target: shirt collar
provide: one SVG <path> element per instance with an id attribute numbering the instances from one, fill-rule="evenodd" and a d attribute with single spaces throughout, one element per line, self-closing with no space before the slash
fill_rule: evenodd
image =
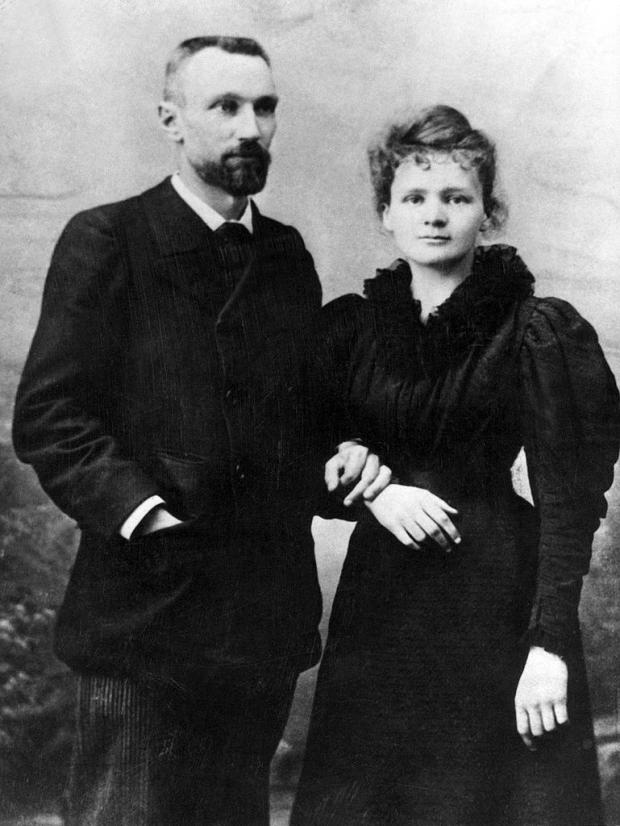
<path id="1" fill-rule="evenodd" d="M 179 173 L 175 172 L 171 177 L 171 184 L 179 196 L 193 209 L 209 228 L 213 231 L 217 230 L 221 225 L 228 221 L 209 205 L 190 190 L 187 186 L 181 179 Z M 253 223 L 251 201 L 249 198 L 245 210 L 237 221 L 231 220 L 230 223 L 238 223 L 246 227 L 250 233 L 253 233 Z"/>

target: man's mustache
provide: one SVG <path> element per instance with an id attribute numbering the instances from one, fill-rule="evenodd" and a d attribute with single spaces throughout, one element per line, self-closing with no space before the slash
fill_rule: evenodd
<path id="1" fill-rule="evenodd" d="M 269 151 L 256 142 L 249 142 L 224 154 L 224 160 L 236 158 L 249 159 L 257 159 L 267 163 L 269 163 L 271 159 Z"/>

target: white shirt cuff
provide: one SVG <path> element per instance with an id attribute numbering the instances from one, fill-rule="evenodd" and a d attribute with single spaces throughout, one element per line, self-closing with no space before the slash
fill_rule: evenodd
<path id="1" fill-rule="evenodd" d="M 120 534 L 125 540 L 130 540 L 134 531 L 139 524 L 145 517 L 149 513 L 155 508 L 166 503 L 159 495 L 154 495 L 143 501 L 130 515 L 123 523 L 120 528 Z"/>

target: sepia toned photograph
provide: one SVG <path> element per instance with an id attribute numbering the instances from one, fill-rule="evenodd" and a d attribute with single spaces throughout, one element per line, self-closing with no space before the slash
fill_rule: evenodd
<path id="1" fill-rule="evenodd" d="M 603 0 L 224 0 L 106 0 L 0 0 L 3 117 L 0 174 L 0 826 L 620 826 L 620 482 L 620 324 L 620 10 Z"/>

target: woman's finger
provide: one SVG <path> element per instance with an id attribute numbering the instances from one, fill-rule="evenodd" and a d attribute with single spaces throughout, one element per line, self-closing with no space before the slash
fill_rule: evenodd
<path id="1" fill-rule="evenodd" d="M 429 491 L 428 493 L 429 497 L 445 511 L 453 514 L 457 514 L 458 510 L 454 508 L 442 499 Z"/>
<path id="2" fill-rule="evenodd" d="M 554 708 L 551 703 L 547 703 L 541 706 L 540 713 L 543 727 L 545 732 L 552 732 L 556 727 L 556 718 L 554 712 Z"/>
<path id="3" fill-rule="evenodd" d="M 416 516 L 415 520 L 418 526 L 424 531 L 425 535 L 445 551 L 451 550 L 451 545 L 450 541 L 439 525 L 424 511 L 420 511 Z"/>
<path id="4" fill-rule="evenodd" d="M 435 522 L 454 544 L 459 544 L 461 541 L 461 537 L 460 533 L 452 521 L 442 508 L 437 505 L 433 504 L 428 506 L 427 506 L 425 510 L 429 517 Z"/>
<path id="5" fill-rule="evenodd" d="M 521 707 L 516 707 L 515 711 L 516 719 L 516 726 L 518 732 L 526 746 L 531 750 L 535 750 L 534 744 L 530 729 L 528 713 Z"/>
<path id="6" fill-rule="evenodd" d="M 544 727 L 539 708 L 536 706 L 531 706 L 526 709 L 529 720 L 529 726 L 531 733 L 534 737 L 541 737 L 544 731 Z"/>
<path id="7" fill-rule="evenodd" d="M 566 699 L 562 699 L 562 700 L 554 703 L 554 713 L 556 721 L 559 726 L 563 725 L 567 723 L 569 719 L 568 715 Z"/>
<path id="8" fill-rule="evenodd" d="M 402 525 L 397 525 L 392 530 L 393 535 L 404 545 L 414 550 L 419 550 L 420 546 L 418 542 L 408 533 Z"/>
<path id="9" fill-rule="evenodd" d="M 427 534 L 420 526 L 415 519 L 408 516 L 403 516 L 402 523 L 404 529 L 411 538 L 420 546 L 426 538 Z"/>

